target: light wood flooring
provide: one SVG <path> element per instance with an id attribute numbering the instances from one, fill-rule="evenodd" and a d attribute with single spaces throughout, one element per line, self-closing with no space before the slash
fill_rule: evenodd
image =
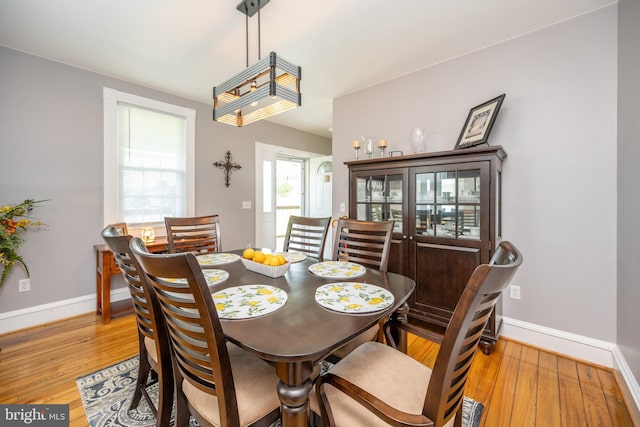
<path id="1" fill-rule="evenodd" d="M 488 356 L 478 353 L 464 394 L 486 405 L 479 427 L 492 427 L 561 426 L 565 427 L 608 426 L 625 427 L 634 425 L 610 370 L 553 354 L 506 339 L 500 339 L 494 352 Z M 137 354 L 137 341 L 135 319 L 130 315 L 113 318 L 110 324 L 104 326 L 94 313 L 81 316 L 11 334 L 0 336 L 0 403 L 70 404 L 70 426 L 87 426 L 86 419 L 75 384 L 77 378 Z M 409 354 L 429 367 L 433 365 L 439 346 L 411 335 L 409 341 Z"/>

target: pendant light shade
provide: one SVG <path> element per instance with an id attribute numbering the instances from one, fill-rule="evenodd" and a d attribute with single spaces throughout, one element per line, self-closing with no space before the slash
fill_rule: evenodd
<path id="1" fill-rule="evenodd" d="M 262 59 L 257 63 L 213 89 L 214 106 L 213 115 L 214 120 L 240 127 L 251 123 L 297 107 L 301 105 L 300 81 L 301 77 L 301 68 L 277 56 L 276 52 L 271 52 L 268 56 Z"/>
<path id="2" fill-rule="evenodd" d="M 276 52 L 272 52 L 266 57 L 261 59 L 254 65 L 248 67 L 248 40 L 247 43 L 247 69 L 223 83 L 213 88 L 214 105 L 213 110 L 213 120 L 240 127 L 291 109 L 301 106 L 301 94 L 300 90 L 301 68 L 277 56 Z M 257 11 L 260 17 L 260 8 L 267 4 L 269 0 L 244 0 L 236 8 L 247 15 L 247 38 L 248 36 L 248 18 Z"/>

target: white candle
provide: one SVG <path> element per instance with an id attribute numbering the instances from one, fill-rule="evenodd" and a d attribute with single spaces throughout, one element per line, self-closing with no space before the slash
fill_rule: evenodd
<path id="1" fill-rule="evenodd" d="M 354 140 L 352 143 L 352 147 L 355 149 L 357 149 L 361 147 L 361 144 L 359 140 Z"/>
<path id="2" fill-rule="evenodd" d="M 384 139 L 382 139 L 378 141 L 378 147 L 382 148 L 383 147 L 387 147 L 387 141 Z"/>

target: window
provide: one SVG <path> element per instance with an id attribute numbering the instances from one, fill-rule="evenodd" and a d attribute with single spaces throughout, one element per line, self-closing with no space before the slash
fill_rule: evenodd
<path id="1" fill-rule="evenodd" d="M 190 216 L 194 214 L 194 180 L 195 110 L 185 108 L 109 89 L 104 87 L 104 224 L 124 222 L 134 227 L 151 224 L 164 227 L 164 216 Z"/>

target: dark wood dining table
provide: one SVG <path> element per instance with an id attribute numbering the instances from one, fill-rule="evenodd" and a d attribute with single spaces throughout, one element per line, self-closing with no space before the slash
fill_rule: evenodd
<path id="1" fill-rule="evenodd" d="M 409 309 L 406 302 L 415 287 L 415 282 L 410 278 L 394 273 L 382 273 L 368 267 L 365 274 L 357 278 L 343 279 L 320 277 L 309 271 L 309 266 L 320 261 L 311 257 L 298 262 L 291 263 L 285 275 L 276 279 L 246 269 L 240 260 L 227 264 L 211 266 L 228 272 L 230 278 L 212 288 L 213 292 L 240 285 L 263 284 L 277 287 L 287 292 L 287 301 L 281 308 L 269 314 L 248 319 L 220 319 L 227 339 L 273 365 L 280 380 L 277 390 L 281 403 L 282 427 L 305 427 L 309 425 L 309 394 L 312 389 L 312 375 L 318 363 L 340 346 L 350 341 L 388 316 L 397 316 L 401 322 Z M 315 301 L 315 292 L 320 285 L 337 282 L 357 282 L 380 286 L 390 291 L 394 297 L 394 303 L 386 309 L 374 312 L 355 314 L 346 314 L 325 308 Z M 406 346 L 406 341 L 400 332 L 396 332 L 400 342 Z M 242 250 L 231 253 L 241 254 Z"/>

